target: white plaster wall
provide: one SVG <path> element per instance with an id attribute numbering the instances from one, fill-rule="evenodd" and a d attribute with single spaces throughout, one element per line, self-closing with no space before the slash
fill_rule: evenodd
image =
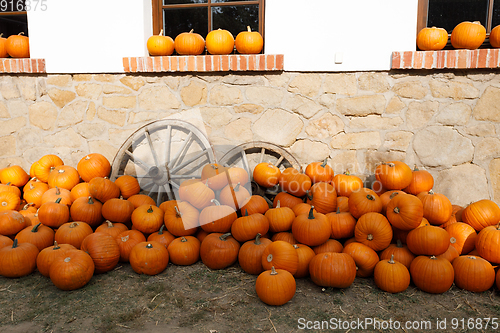
<path id="1" fill-rule="evenodd" d="M 48 0 L 46 11 L 34 10 L 28 12 L 28 25 L 30 40 L 30 54 L 32 58 L 46 58 L 46 69 L 48 73 L 78 73 L 123 72 L 123 66 L 122 57 L 127 56 L 143 56 L 147 54 L 146 44 L 147 38 L 152 35 L 152 15 L 151 0 Z"/>
<path id="2" fill-rule="evenodd" d="M 418 0 L 307 0 L 266 0 L 265 19 L 265 53 L 273 54 L 277 53 L 284 54 L 284 65 L 286 71 L 344 71 L 389 70 L 392 51 L 407 51 L 416 50 L 416 28 Z M 335 63 L 336 55 L 338 61 L 342 63 Z"/>

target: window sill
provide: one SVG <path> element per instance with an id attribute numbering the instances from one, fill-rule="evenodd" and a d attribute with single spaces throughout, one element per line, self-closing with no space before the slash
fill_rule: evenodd
<path id="1" fill-rule="evenodd" d="M 211 55 L 189 56 L 171 56 L 149 57 L 127 57 L 123 58 L 124 71 L 128 73 L 145 72 L 216 72 L 239 71 L 283 71 L 284 56 L 281 54 L 272 54 L 240 55 L 232 54 L 230 55 Z"/>
<path id="2" fill-rule="evenodd" d="M 46 73 L 45 59 L 20 58 L 0 58 L 0 73 Z"/>
<path id="3" fill-rule="evenodd" d="M 410 51 L 392 52 L 392 58 L 391 69 L 468 69 L 491 68 L 500 68 L 499 57 L 499 53 L 500 49 L 488 49 L 466 50 L 459 50 L 422 51 Z"/>

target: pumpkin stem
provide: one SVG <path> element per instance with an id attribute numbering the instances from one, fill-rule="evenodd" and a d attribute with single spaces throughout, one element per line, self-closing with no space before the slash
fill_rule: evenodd
<path id="1" fill-rule="evenodd" d="M 437 257 L 433 255 L 433 256 L 430 257 L 430 259 L 435 260 L 437 259 Z"/>
<path id="2" fill-rule="evenodd" d="M 24 32 L 21 32 L 17 35 L 24 35 Z"/>
<path id="3" fill-rule="evenodd" d="M 272 266 L 270 275 L 277 275 L 278 274 L 275 269 L 274 266 Z"/>
<path id="4" fill-rule="evenodd" d="M 152 205 L 150 205 L 150 207 L 147 211 L 147 213 L 153 213 Z"/>
<path id="5" fill-rule="evenodd" d="M 398 248 L 402 248 L 403 246 L 403 245 L 400 239 L 397 239 L 397 241 L 396 245 Z"/>
<path id="6" fill-rule="evenodd" d="M 216 199 L 211 199 L 211 202 L 216 206 L 220 206 L 220 202 Z"/>
<path id="7" fill-rule="evenodd" d="M 192 29 L 188 32 L 190 33 L 193 33 L 194 29 Z"/>
<path id="8" fill-rule="evenodd" d="M 248 211 L 246 208 L 245 210 L 245 216 L 250 216 L 248 215 Z"/>
<path id="9" fill-rule="evenodd" d="M 367 240 L 371 240 L 370 241 L 374 239 L 372 238 L 374 238 L 372 234 L 368 234 L 367 236 Z"/>
<path id="10" fill-rule="evenodd" d="M 336 214 L 340 214 L 340 207 L 337 207 Z"/>
<path id="11" fill-rule="evenodd" d="M 56 199 L 55 203 L 60 203 L 62 199 L 61 197 L 60 197 Z"/>
<path id="12" fill-rule="evenodd" d="M 158 233 L 160 235 L 164 234 L 163 233 L 163 232 L 165 225 L 164 224 L 160 227 L 160 231 L 159 229 Z"/>
<path id="13" fill-rule="evenodd" d="M 183 235 L 181 238 L 181 242 L 187 242 L 187 240 Z"/>
<path id="14" fill-rule="evenodd" d="M 58 195 L 62 194 L 61 193 L 59 187 L 56 186 L 56 190 L 55 194 Z"/>
<path id="15" fill-rule="evenodd" d="M 219 237 L 220 240 L 225 241 L 227 240 L 227 237 L 231 236 L 231 233 L 226 233 L 222 235 Z"/>
<path id="16" fill-rule="evenodd" d="M 272 262 L 273 258 L 273 255 L 271 254 L 269 254 L 266 259 L 268 263 L 269 262 Z"/>
<path id="17" fill-rule="evenodd" d="M 177 206 L 174 206 L 174 208 L 176 212 L 176 216 L 177 218 L 181 218 L 182 216 L 182 214 L 179 210 Z"/>
<path id="18" fill-rule="evenodd" d="M 159 36 L 163 36 L 163 29 L 161 29 L 159 35 Z"/>
<path id="19" fill-rule="evenodd" d="M 94 204 L 94 201 L 93 201 L 91 196 L 88 196 L 88 204 Z"/>
<path id="20" fill-rule="evenodd" d="M 70 262 L 71 258 L 70 257 L 66 257 L 64 260 L 64 262 L 67 262 L 65 263 Z"/>
<path id="21" fill-rule="evenodd" d="M 451 237 L 450 239 L 450 243 L 452 244 L 456 243 L 456 238 L 455 237 Z"/>
<path id="22" fill-rule="evenodd" d="M 111 221 L 107 220 L 105 222 L 107 223 L 107 227 L 110 228 L 114 227 L 113 223 Z"/>
<path id="23" fill-rule="evenodd" d="M 236 183 L 238 184 L 232 189 L 237 192 L 240 190 L 240 182 Z"/>
<path id="24" fill-rule="evenodd" d="M 278 200 L 277 205 L 275 208 L 281 208 L 280 205 L 280 200 Z"/>
<path id="25" fill-rule="evenodd" d="M 435 194 L 431 188 L 428 192 L 428 194 L 432 194 L 431 195 Z"/>
<path id="26" fill-rule="evenodd" d="M 393 264 L 395 264 L 394 259 L 394 254 L 392 254 L 390 259 L 388 263 Z"/>
<path id="27" fill-rule="evenodd" d="M 393 163 L 387 162 L 383 162 L 382 165 L 386 165 L 390 167 L 395 167 L 395 164 Z"/>
<path id="28" fill-rule="evenodd" d="M 400 212 L 399 208 L 397 207 L 395 207 L 393 211 L 395 212 L 393 213 L 399 214 Z"/>
<path id="29" fill-rule="evenodd" d="M 413 171 L 419 171 L 419 169 L 415 163 Z"/>
<path id="30" fill-rule="evenodd" d="M 72 222 L 69 226 L 69 228 L 74 228 L 80 225 L 76 222 Z"/>
<path id="31" fill-rule="evenodd" d="M 121 241 L 123 242 L 127 242 L 129 239 L 129 235 L 125 235 L 127 236 L 121 237 Z"/>
<path id="32" fill-rule="evenodd" d="M 260 242 L 261 234 L 259 233 L 257 233 L 254 244 L 256 245 L 260 245 L 262 243 Z"/>
<path id="33" fill-rule="evenodd" d="M 390 195 L 390 199 L 394 198 L 395 196 L 399 195 L 399 192 L 394 192 Z"/>
<path id="34" fill-rule="evenodd" d="M 325 158 L 322 164 L 321 163 L 321 167 L 325 168 L 325 167 L 327 164 L 327 159 L 329 158 Z"/>
<path id="35" fill-rule="evenodd" d="M 39 231 L 38 230 L 40 226 L 42 223 L 40 223 L 36 224 L 32 229 L 31 232 L 35 233 Z"/>
<path id="36" fill-rule="evenodd" d="M 12 248 L 17 248 L 18 244 L 18 240 L 16 237 L 13 242 Z"/>
<path id="37" fill-rule="evenodd" d="M 309 190 L 307 190 L 306 193 L 307 200 L 308 199 L 312 201 L 313 200 L 313 196 L 311 195 Z"/>
<path id="38" fill-rule="evenodd" d="M 60 249 L 59 245 L 57 241 L 54 241 L 54 245 L 53 250 L 57 250 Z"/>
<path id="39" fill-rule="evenodd" d="M 309 212 L 308 218 L 309 220 L 314 219 L 315 219 L 313 209 L 314 211 L 314 206 L 311 206 L 311 208 Z"/>
<path id="40" fill-rule="evenodd" d="M 350 171 L 348 169 L 343 173 L 348 176 L 350 175 Z"/>
<path id="41" fill-rule="evenodd" d="M 247 26 L 247 31 L 250 32 L 251 32 L 251 30 L 250 26 Z"/>
<path id="42" fill-rule="evenodd" d="M 375 201 L 374 195 L 373 197 L 371 194 L 369 194 L 365 197 L 368 199 L 372 201 Z"/>
<path id="43" fill-rule="evenodd" d="M 146 246 L 147 250 L 148 249 L 154 248 L 153 247 L 151 243 L 148 243 Z"/>

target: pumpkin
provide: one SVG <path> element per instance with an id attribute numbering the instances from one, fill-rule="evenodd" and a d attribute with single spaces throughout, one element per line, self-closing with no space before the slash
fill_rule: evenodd
<path id="1" fill-rule="evenodd" d="M 483 27 L 479 21 L 470 22 L 466 21 L 458 24 L 452 31 L 450 39 L 452 46 L 457 49 L 476 49 L 480 47 L 484 41 L 486 37 L 486 30 L 484 26 Z"/>
<path id="2" fill-rule="evenodd" d="M 53 168 L 50 173 L 47 181 L 49 188 L 53 188 L 57 187 L 66 189 L 70 190 L 76 185 L 80 182 L 80 177 L 77 170 L 74 167 L 66 165 L 61 165 Z"/>
<path id="3" fill-rule="evenodd" d="M 0 211 L 0 235 L 11 236 L 15 235 L 22 230 L 27 227 L 27 222 L 23 215 L 17 211 L 13 210 L 7 210 L 5 211 Z"/>
<path id="4" fill-rule="evenodd" d="M 300 197 L 304 196 L 311 187 L 312 183 L 310 178 L 305 174 L 292 167 L 284 169 L 278 180 L 280 187 L 286 192 L 295 196 Z"/>
<path id="5" fill-rule="evenodd" d="M 99 232 L 88 235 L 81 244 L 81 249 L 89 254 L 93 259 L 95 266 L 95 273 L 99 274 L 107 272 L 115 268 L 119 261 L 120 257 L 120 249 L 114 237 L 106 233 Z"/>
<path id="6" fill-rule="evenodd" d="M 364 244 L 376 251 L 380 251 L 386 249 L 390 245 L 393 235 L 391 226 L 386 217 L 379 213 L 370 212 L 363 215 L 357 221 L 355 228 L 355 240 Z"/>
<path id="7" fill-rule="evenodd" d="M 234 48 L 234 43 L 235 43 L 233 35 L 228 31 L 224 29 L 220 29 L 210 31 L 206 37 L 206 43 L 205 41 L 207 52 L 213 55 L 220 55 L 229 54 L 233 52 Z"/>
<path id="8" fill-rule="evenodd" d="M 6 50 L 6 45 L 7 39 L 3 37 L 2 38 L 3 34 L 2 32 L 0 35 L 0 58 L 6 58 L 8 57 L 7 48 Z"/>
<path id="9" fill-rule="evenodd" d="M 296 216 L 292 209 L 288 207 L 281 207 L 279 200 L 277 206 L 266 211 L 265 215 L 269 222 L 269 231 L 274 233 L 291 230 L 292 225 L 293 221 Z"/>
<path id="10" fill-rule="evenodd" d="M 304 214 L 308 214 L 312 207 L 314 213 L 319 213 L 313 207 L 312 205 L 308 203 L 299 203 L 292 208 L 293 213 L 294 211 L 295 216 L 298 216 Z"/>
<path id="11" fill-rule="evenodd" d="M 30 243 L 36 246 L 38 249 L 40 251 L 53 244 L 54 240 L 54 231 L 50 228 L 39 223 L 34 226 L 29 226 L 22 230 L 17 234 L 15 238 L 17 239 L 19 243 Z"/>
<path id="12" fill-rule="evenodd" d="M 434 180 L 432 175 L 427 171 L 418 169 L 416 165 L 412 172 L 412 179 L 410 183 L 407 187 L 403 189 L 406 193 L 410 194 L 417 195 L 421 192 L 428 192 L 433 188 L 434 184 Z"/>
<path id="13" fill-rule="evenodd" d="M 257 54 L 261 52 L 263 47 L 263 40 L 262 36 L 259 32 L 251 30 L 250 26 L 247 26 L 247 31 L 243 31 L 238 34 L 235 39 L 235 46 L 237 51 L 242 54 Z"/>
<path id="14" fill-rule="evenodd" d="M 296 272 L 294 275 L 295 278 L 301 278 L 309 276 L 309 264 L 312 259 L 316 254 L 313 249 L 312 249 L 306 245 L 302 244 L 293 244 L 298 256 L 298 267 Z"/>
<path id="15" fill-rule="evenodd" d="M 456 249 L 459 255 L 463 255 L 468 253 L 474 249 L 477 236 L 475 229 L 471 226 L 465 223 L 461 222 L 457 222 L 453 224 L 446 227 L 445 229 L 450 236 L 450 241 L 451 245 Z"/>
<path id="16" fill-rule="evenodd" d="M 490 226 L 497 225 L 500 221 L 500 209 L 498 205 L 491 200 L 483 199 L 472 203 L 465 208 L 462 213 L 462 221 L 472 226 L 475 230 L 479 232 L 484 228 Z"/>
<path id="17" fill-rule="evenodd" d="M 345 196 L 337 196 L 337 210 L 339 210 L 341 212 L 349 212 L 349 208 L 348 203 L 349 198 Z"/>
<path id="18" fill-rule="evenodd" d="M 284 241 L 289 243 L 293 245 L 298 243 L 291 232 L 277 232 L 279 233 L 275 233 L 271 238 L 271 239 L 273 242 L 278 241 Z"/>
<path id="19" fill-rule="evenodd" d="M 374 271 L 374 281 L 378 288 L 384 291 L 391 293 L 396 293 L 401 292 L 407 289 L 410 283 L 410 274 L 407 267 L 401 263 L 394 260 L 394 255 L 392 255 L 390 259 L 386 259 L 382 260 L 376 264 Z"/>
<path id="20" fill-rule="evenodd" d="M 171 37 L 163 35 L 163 29 L 161 29 L 159 35 L 154 35 L 149 37 L 147 41 L 147 49 L 150 56 L 170 56 L 174 51 L 174 41 Z"/>
<path id="21" fill-rule="evenodd" d="M 273 241 L 263 250 L 261 258 L 262 266 L 264 270 L 268 270 L 272 267 L 285 270 L 289 272 L 293 275 L 297 272 L 298 268 L 298 254 L 293 245 L 287 242 L 283 241 Z"/>
<path id="22" fill-rule="evenodd" d="M 491 288 L 495 282 L 495 271 L 492 265 L 487 261 L 480 257 L 474 256 L 464 255 L 457 258 L 453 261 L 453 266 L 455 274 L 455 285 L 459 288 L 474 292 L 482 292 Z"/>
<path id="23" fill-rule="evenodd" d="M 409 269 L 412 261 L 416 256 L 409 250 L 407 246 L 402 244 L 402 242 L 398 239 L 396 243 L 390 245 L 384 250 L 380 254 L 380 260 L 387 260 L 392 258 L 396 261 L 404 265 Z"/>
<path id="24" fill-rule="evenodd" d="M 199 55 L 203 53 L 205 49 L 205 42 L 204 38 L 200 35 L 196 33 L 194 33 L 192 28 L 191 31 L 182 33 L 177 36 L 174 41 L 174 47 L 176 52 L 180 55 Z"/>
<path id="25" fill-rule="evenodd" d="M 111 166 L 109 161 L 104 155 L 97 153 L 92 153 L 87 155 L 80 160 L 77 165 L 77 170 L 81 178 L 85 182 L 89 182 L 92 178 L 97 177 L 109 177 Z"/>
<path id="26" fill-rule="evenodd" d="M 43 156 L 34 164 L 33 169 L 34 176 L 38 179 L 43 182 L 47 182 L 49 175 L 53 168 L 64 164 L 61 158 L 56 155 L 52 154 L 48 154 Z"/>
<path id="27" fill-rule="evenodd" d="M 173 235 L 178 237 L 182 236 L 186 236 L 195 234 L 199 221 L 200 212 L 188 202 L 182 201 L 180 202 L 176 202 L 175 205 L 171 205 L 165 209 L 163 216 L 163 222 L 168 231 Z M 160 207 L 157 209 L 161 211 Z M 159 228 L 155 230 L 153 232 L 158 230 Z M 134 213 L 131 215 L 134 216 Z"/>
<path id="28" fill-rule="evenodd" d="M 337 194 L 335 188 L 331 184 L 324 182 L 320 182 L 314 184 L 307 193 L 307 203 L 313 205 L 318 212 L 324 214 L 336 211 L 337 198 Z"/>
<path id="29" fill-rule="evenodd" d="M 500 246 L 499 248 L 500 240 L 500 224 L 494 226 L 489 226 L 482 229 L 478 234 L 475 243 L 475 248 L 480 256 L 490 262 L 495 263 L 500 263 Z"/>
<path id="30" fill-rule="evenodd" d="M 89 254 L 88 254 L 83 251 L 75 249 L 76 250 L 69 250 L 62 255 L 56 258 L 50 267 L 49 274 L 52 283 L 58 288 L 62 290 L 73 290 L 78 289 L 86 285 L 91 279 L 94 273 L 95 266 L 93 261 Z"/>
<path id="31" fill-rule="evenodd" d="M 244 187 L 237 183 L 236 185 L 230 184 L 222 189 L 219 195 L 219 200 L 222 205 L 226 205 L 231 207 L 236 210 L 240 210 L 240 208 L 247 204 L 251 197 L 250 192 Z"/>
<path id="32" fill-rule="evenodd" d="M 129 230 L 127 226 L 121 223 L 112 223 L 111 221 L 107 220 L 105 222 L 98 226 L 95 230 L 95 232 L 101 232 L 106 233 L 110 235 L 114 238 L 115 238 L 120 234 L 124 232 Z"/>
<path id="33" fill-rule="evenodd" d="M 314 213 L 312 206 L 308 214 L 303 214 L 296 216 L 292 224 L 292 233 L 295 239 L 300 243 L 310 246 L 315 246 L 323 244 L 330 238 L 331 230 L 331 224 L 324 214 L 318 213 Z"/>
<path id="34" fill-rule="evenodd" d="M 95 200 L 90 196 L 86 197 L 80 197 L 74 201 L 70 208 L 70 216 L 73 221 L 80 221 L 84 222 L 88 224 L 94 228 L 99 226 L 103 222 L 102 209 L 103 204 L 99 201 Z"/>
<path id="35" fill-rule="evenodd" d="M 196 239 L 197 237 L 200 242 L 200 244 L 209 233 L 200 228 L 199 228 L 195 234 L 196 237 Z"/>
<path id="36" fill-rule="evenodd" d="M 167 268 L 169 261 L 169 253 L 163 244 L 154 241 L 146 242 L 148 241 L 139 243 L 133 247 L 130 253 L 129 260 L 131 266 L 134 271 L 139 274 L 156 275 L 162 272 Z"/>
<path id="37" fill-rule="evenodd" d="M 349 211 L 354 218 L 358 219 L 363 215 L 370 212 L 379 213 L 382 211 L 382 202 L 377 194 L 372 190 L 367 188 L 363 188 L 358 191 L 352 193 L 349 197 L 349 201 L 348 203 L 349 207 Z"/>
<path id="38" fill-rule="evenodd" d="M 269 204 L 263 196 L 259 195 L 251 195 L 249 200 L 241 207 L 240 211 L 242 215 L 246 212 L 247 210 L 249 215 L 257 213 L 265 214 L 269 208 Z"/>
<path id="39" fill-rule="evenodd" d="M 265 238 L 261 238 L 261 234 L 259 233 L 255 236 L 255 240 L 250 240 L 244 243 L 240 248 L 238 255 L 238 261 L 240 266 L 246 273 L 256 275 L 261 273 L 264 269 L 262 265 L 262 255 L 265 249 L 268 245 L 272 243 L 271 239 Z"/>
<path id="40" fill-rule="evenodd" d="M 405 194 L 405 192 L 400 190 L 390 190 L 383 193 L 379 196 L 382 203 L 382 208 L 381 213 L 385 215 L 386 215 L 387 206 L 390 201 L 396 196 L 400 194 Z"/>
<path id="41" fill-rule="evenodd" d="M 230 233 L 223 234 L 221 233 L 212 233 L 207 235 L 201 243 L 200 250 L 200 256 L 203 263 L 209 268 L 214 270 L 217 269 L 223 269 L 235 263 L 238 257 L 238 252 L 240 248 L 240 244 L 232 237 Z"/>
<path id="42" fill-rule="evenodd" d="M 389 162 L 384 162 L 377 166 L 375 171 L 375 175 L 376 179 L 380 182 L 385 189 L 390 190 L 401 190 L 406 187 L 410 185 L 412 178 L 412 171 L 408 165 L 403 162 L 397 161 L 391 161 Z"/>
<path id="43" fill-rule="evenodd" d="M 11 278 L 15 278 L 28 275 L 34 271 L 36 267 L 36 261 L 39 251 L 37 247 L 30 243 L 18 243 L 17 238 L 13 242 L 12 246 L 7 246 L 0 249 L 0 276 Z"/>
<path id="44" fill-rule="evenodd" d="M 450 237 L 447 231 L 441 228 L 430 225 L 426 226 L 420 227 L 410 231 L 407 236 L 406 241 L 408 247 L 411 252 L 416 255 L 430 255 L 437 256 L 447 251 L 450 244 Z"/>
<path id="45" fill-rule="evenodd" d="M 26 201 L 30 203 L 33 203 L 36 208 L 40 207 L 42 203 L 42 197 L 43 195 L 49 188 L 48 184 L 41 182 L 32 182 L 26 190 L 24 190 L 23 196 Z"/>
<path id="46" fill-rule="evenodd" d="M 69 190 L 62 188 L 56 187 L 48 190 L 43 193 L 41 200 L 41 204 L 43 204 L 47 202 L 54 202 L 58 199 L 60 198 L 60 203 L 69 206 L 74 202 L 71 198 L 71 193 Z"/>
<path id="47" fill-rule="evenodd" d="M 494 48 L 499 48 L 500 46 L 500 25 L 496 25 L 491 31 L 489 37 L 489 41 L 490 45 Z"/>
<path id="48" fill-rule="evenodd" d="M 354 260 L 356 264 L 356 277 L 367 277 L 372 276 L 374 271 L 375 267 L 380 260 L 378 254 L 374 250 L 367 246 L 361 243 L 356 242 L 352 242 L 347 245 L 343 248 L 342 252 L 350 255 Z"/>
<path id="49" fill-rule="evenodd" d="M 0 184 L 0 192 L 10 192 L 20 197 L 22 196 L 20 188 L 14 185 L 11 184 L 13 183 L 8 183 L 6 184 Z M 23 196 L 24 196 L 26 191 L 24 188 L 26 188 L 26 185 L 25 185 L 23 189 Z M 44 183 L 38 182 L 39 184 L 43 184 Z"/>
<path id="50" fill-rule="evenodd" d="M 149 235 L 147 239 L 147 241 L 156 241 L 162 244 L 167 248 L 168 246 L 175 238 L 171 233 L 166 230 L 164 230 L 165 226 L 165 225 L 160 226 L 160 230 L 156 232 Z"/>
<path id="51" fill-rule="evenodd" d="M 149 234 L 158 231 L 164 222 L 164 214 L 162 210 L 158 207 L 151 205 L 146 204 L 138 207 L 134 210 L 131 216 L 131 221 L 133 226 L 138 230 L 146 234 Z"/>
<path id="52" fill-rule="evenodd" d="M 120 190 L 118 186 L 113 182 L 107 178 L 103 177 L 93 177 L 89 182 L 89 192 L 92 197 L 98 200 L 102 203 L 104 203 L 108 200 L 112 198 L 118 198 L 120 195 Z"/>
<path id="53" fill-rule="evenodd" d="M 0 212 L 4 211 L 13 210 L 17 210 L 21 202 L 21 198 L 18 195 L 11 192 L 3 191 L 5 192 L 0 192 Z"/>
<path id="54" fill-rule="evenodd" d="M 349 197 L 352 193 L 360 190 L 363 186 L 363 181 L 357 176 L 353 175 L 352 176 L 348 170 L 342 174 L 338 174 L 333 177 L 333 183 L 337 192 L 337 196 L 342 196 Z"/>
<path id="55" fill-rule="evenodd" d="M 387 206 L 386 216 L 391 225 L 401 230 L 411 230 L 417 228 L 421 223 L 423 216 L 423 204 L 416 196 L 404 194 L 400 194 L 390 200 Z"/>
<path id="56" fill-rule="evenodd" d="M 354 235 L 356 220 L 349 212 L 341 212 L 339 207 L 337 207 L 337 211 L 334 213 L 329 213 L 325 215 L 329 221 L 331 225 L 331 231 L 330 238 L 335 239 L 349 238 L 354 237 Z"/>
<path id="57" fill-rule="evenodd" d="M 227 172 L 227 168 L 219 164 L 215 163 L 206 164 L 202 169 L 201 174 L 201 181 L 206 182 L 211 189 L 215 191 L 221 190 L 223 188 L 228 185 L 228 178 L 229 176 Z"/>
<path id="58" fill-rule="evenodd" d="M 334 177 L 334 172 L 332 168 L 327 164 L 327 158 L 322 162 L 313 162 L 307 165 L 305 170 L 305 174 L 310 178 L 313 184 L 320 182 L 331 182 Z"/>
<path id="59" fill-rule="evenodd" d="M 136 208 L 142 205 L 146 204 L 154 206 L 156 206 L 156 202 L 150 197 L 148 195 L 142 194 L 134 194 L 127 198 L 127 200 L 131 202 L 134 206 Z"/>
<path id="60" fill-rule="evenodd" d="M 11 246 L 13 244 L 13 240 L 10 238 L 6 236 L 0 235 L 0 249 L 7 246 Z M 259 263 L 260 261 L 260 256 L 259 258 Z"/>
<path id="61" fill-rule="evenodd" d="M 115 180 L 114 183 L 119 187 L 121 196 L 125 199 L 127 199 L 132 196 L 138 194 L 140 191 L 140 186 L 138 181 L 135 177 L 127 175 L 122 175 Z"/>
<path id="62" fill-rule="evenodd" d="M 191 265 L 195 263 L 199 260 L 200 256 L 200 247 L 201 243 L 196 237 L 192 236 L 181 236 L 170 243 L 167 248 L 169 253 L 170 259 L 171 262 L 176 265 Z"/>
<path id="63" fill-rule="evenodd" d="M 288 207 L 293 209 L 297 204 L 303 203 L 302 199 L 288 193 L 284 192 L 279 192 L 275 197 L 273 201 L 273 207 L 276 207 L 278 202 L 280 202 L 281 207 Z"/>
<path id="64" fill-rule="evenodd" d="M 14 186 L 21 187 L 25 185 L 29 181 L 30 177 L 22 167 L 18 165 L 12 165 L 1 170 L 0 177 L 0 182 L 3 184 L 10 184 Z"/>
<path id="65" fill-rule="evenodd" d="M 237 241 L 241 242 L 245 242 L 249 240 L 254 239 L 259 232 L 262 235 L 266 234 L 269 229 L 269 222 L 265 215 L 258 213 L 250 215 L 249 216 L 246 212 L 245 216 L 239 217 L 232 223 L 231 228 L 231 234 Z"/>
<path id="66" fill-rule="evenodd" d="M 275 186 L 278 184 L 278 180 L 281 174 L 280 169 L 271 163 L 262 162 L 256 165 L 253 172 L 253 180 L 258 184 L 266 188 L 270 188 Z"/>
<path id="67" fill-rule="evenodd" d="M 257 295 L 261 301 L 269 305 L 278 306 L 285 304 L 292 299 L 295 294 L 296 288 L 296 284 L 295 279 L 292 274 L 285 270 L 278 269 L 272 268 L 261 273 L 257 278 L 255 286 Z"/>
<path id="68" fill-rule="evenodd" d="M 309 263 L 309 271 L 311 279 L 316 285 L 324 287 L 341 288 L 347 288 L 353 283 L 356 276 L 356 264 L 353 258 L 349 255 L 345 253 L 322 253 L 314 256 Z"/>
<path id="69" fill-rule="evenodd" d="M 338 253 L 342 252 L 343 248 L 343 245 L 338 241 L 334 239 L 328 239 L 326 242 L 320 245 L 312 247 L 312 249 L 315 253 L 316 254 L 327 252 L 333 252 Z"/>
<path id="70" fill-rule="evenodd" d="M 13 58 L 29 58 L 30 54 L 29 37 L 23 36 L 24 32 L 21 32 L 17 35 L 12 35 L 7 38 L 6 45 L 6 49 L 8 54 Z"/>
<path id="71" fill-rule="evenodd" d="M 454 259 L 455 259 L 460 256 L 458 252 L 453 246 L 449 245 L 448 249 L 442 254 L 436 257 L 447 259 L 451 263 L 453 263 Z"/>
<path id="72" fill-rule="evenodd" d="M 122 198 L 113 198 L 106 201 L 102 206 L 101 213 L 103 218 L 110 221 L 120 223 L 129 224 L 131 221 L 131 216 L 135 208 L 133 204 L 129 201 Z"/>
<path id="73" fill-rule="evenodd" d="M 59 198 L 54 202 L 49 202 L 43 203 L 40 207 L 38 211 L 38 217 L 41 223 L 47 226 L 54 228 L 58 228 L 63 224 L 68 222 L 70 218 L 70 210 L 68 206 L 61 203 L 61 199 Z"/>
<path id="74" fill-rule="evenodd" d="M 236 184 L 240 182 L 241 186 L 245 186 L 250 180 L 248 173 L 244 168 L 236 167 L 231 167 L 227 169 L 228 180 L 228 184 Z"/>
<path id="75" fill-rule="evenodd" d="M 446 46 L 448 39 L 448 33 L 445 29 L 436 27 L 426 27 L 421 30 L 417 35 L 417 41 L 416 39 L 417 46 L 420 50 L 424 51 L 433 50 L 442 50 Z"/>
<path id="76" fill-rule="evenodd" d="M 233 223 L 238 217 L 237 213 L 232 207 L 225 205 L 221 205 L 217 200 L 213 199 L 212 201 L 214 205 L 210 206 L 204 208 L 199 215 L 199 223 L 202 229 L 208 232 L 220 232 L 222 233 L 229 232 Z"/>
<path id="77" fill-rule="evenodd" d="M 109 234 L 114 237 L 119 247 L 120 253 L 120 262 L 129 262 L 130 254 L 131 251 L 134 246 L 142 242 L 146 242 L 146 239 L 143 233 L 137 230 L 125 230 L 118 233 L 118 234 L 114 235 L 110 233 Z M 118 228 L 115 229 L 119 230 Z"/>
<path id="78" fill-rule="evenodd" d="M 449 290 L 454 281 L 454 270 L 452 264 L 447 260 L 443 258 L 438 258 L 434 256 L 429 257 L 425 256 L 417 256 L 412 262 L 410 266 L 410 273 L 413 283 L 421 290 L 428 293 L 436 294 L 443 293 Z"/>
<path id="79" fill-rule="evenodd" d="M 41 250 L 38 255 L 36 261 L 37 268 L 40 273 L 41 274 L 46 277 L 49 277 L 49 271 L 51 266 L 55 259 L 63 255 L 69 250 L 77 249 L 75 247 L 69 244 L 59 244 L 55 240 L 53 246 L 49 246 Z"/>
<path id="80" fill-rule="evenodd" d="M 195 179 L 185 181 L 180 184 L 179 191 L 179 196 L 180 200 L 188 202 L 195 207 L 200 210 L 210 205 L 212 199 L 215 199 L 215 194 L 213 190 L 209 188 L 206 181 L 202 182 L 201 180 Z"/>
<path id="81" fill-rule="evenodd" d="M 69 222 L 62 225 L 58 228 L 55 234 L 55 240 L 60 244 L 72 244 L 75 248 L 80 249 L 83 241 L 87 236 L 93 233 L 92 229 L 87 223 L 78 221 L 79 222 L 73 221 L 74 222 Z"/>
<path id="82" fill-rule="evenodd" d="M 439 193 L 435 193 L 432 189 L 427 192 L 421 192 L 416 196 L 422 201 L 424 213 L 423 215 L 431 224 L 435 225 L 439 225 L 443 224 L 447 222 L 451 216 L 453 208 L 451 203 L 449 199 L 444 195 Z"/>

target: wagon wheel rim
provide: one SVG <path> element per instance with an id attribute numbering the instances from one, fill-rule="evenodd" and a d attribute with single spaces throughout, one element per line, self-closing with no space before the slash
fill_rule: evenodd
<path id="1" fill-rule="evenodd" d="M 188 179 L 200 177 L 204 165 L 215 162 L 213 149 L 205 134 L 191 123 L 176 119 L 164 119 L 148 123 L 131 134 L 118 150 L 113 161 L 110 179 L 114 182 L 119 176 L 128 175 L 136 177 L 141 187 L 141 193 L 146 194 L 155 199 L 158 206 L 165 200 L 173 200 L 178 197 L 178 190 L 181 182 Z"/>
<path id="2" fill-rule="evenodd" d="M 277 185 L 272 188 L 264 188 L 253 181 L 253 169 L 257 163 L 266 162 L 272 163 L 282 171 L 286 168 L 292 167 L 298 169 L 302 168 L 299 162 L 290 152 L 277 145 L 263 141 L 253 141 L 242 144 L 233 148 L 228 151 L 220 158 L 219 163 L 227 167 L 236 166 L 244 168 L 252 179 L 251 189 L 253 194 L 257 194 L 263 196 L 271 207 L 272 205 L 272 198 L 281 191 L 280 187 Z M 250 160 L 249 155 L 252 155 Z"/>

